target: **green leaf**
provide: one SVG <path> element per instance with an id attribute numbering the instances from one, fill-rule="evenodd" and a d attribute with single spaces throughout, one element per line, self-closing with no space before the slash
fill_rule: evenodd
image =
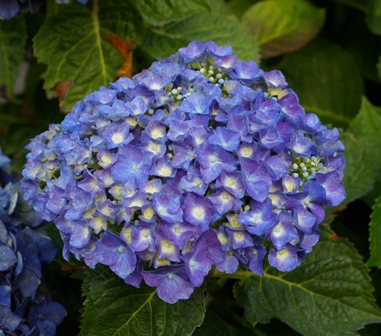
<path id="1" fill-rule="evenodd" d="M 59 3 L 58 4 L 56 0 L 47 0 L 46 7 L 46 19 L 49 19 L 54 16 L 60 13 L 78 12 L 82 12 L 84 9 L 84 5 L 79 2 L 76 0 L 71 0 L 67 3 Z"/>
<path id="2" fill-rule="evenodd" d="M 370 165 L 374 168 L 377 181 L 381 181 L 381 139 L 380 135 L 381 123 L 381 108 L 373 106 L 365 97 L 362 100 L 361 108 L 356 118 L 352 122 L 350 126 L 350 131 L 358 138 L 364 138 L 366 142 L 367 147 L 370 152 L 371 159 L 366 162 L 363 162 L 363 164 Z"/>
<path id="3" fill-rule="evenodd" d="M 157 26 L 162 26 L 168 23 L 175 21 L 179 21 L 200 10 L 200 6 L 192 1 L 182 0 L 179 1 L 173 0 L 151 1 L 143 0 L 137 0 L 135 3 L 137 8 L 143 19 L 143 20 L 152 25 Z"/>
<path id="4" fill-rule="evenodd" d="M 253 273 L 242 271 L 240 276 L 244 278 L 234 286 L 234 292 L 239 304 L 245 309 L 244 315 L 254 326 L 257 322 L 266 324 L 273 317 L 278 318 L 303 335 L 323 336 L 334 335 L 351 335 L 366 324 L 381 322 L 381 310 L 376 306 L 368 273 L 368 269 L 362 261 L 361 257 L 350 242 L 343 239 L 333 239 L 333 232 L 321 226 L 322 230 L 322 235 L 319 242 L 301 265 L 291 272 L 282 273 L 268 266 L 265 270 L 265 276 L 249 275 Z"/>
<path id="5" fill-rule="evenodd" d="M 372 209 L 373 209 L 371 216 L 370 228 L 369 229 L 370 233 L 369 237 L 370 245 L 370 257 L 366 264 L 369 266 L 375 266 L 381 269 L 381 196 L 377 198 L 375 203 Z"/>
<path id="6" fill-rule="evenodd" d="M 227 13 L 227 9 L 224 5 L 222 1 L 216 0 L 159 0 L 155 1 L 149 0 L 136 0 L 135 5 L 142 17 L 144 21 L 151 25 L 160 27 L 172 22 L 181 21 L 199 12 L 207 11 L 217 13 Z"/>
<path id="7" fill-rule="evenodd" d="M 247 26 L 256 38 L 260 47 L 260 54 L 264 57 L 270 57 L 293 51 L 301 48 L 315 37 L 323 26 L 325 19 L 325 9 L 320 9 L 314 6 L 309 2 L 304 0 L 270 0 L 257 3 L 248 9 L 241 19 L 242 23 Z"/>
<path id="8" fill-rule="evenodd" d="M 366 21 L 370 30 L 375 34 L 381 35 L 381 0 L 370 0 L 370 3 L 368 8 L 367 13 Z"/>
<path id="9" fill-rule="evenodd" d="M 15 100 L 13 93 L 13 87 L 19 72 L 20 65 L 24 57 L 24 50 L 26 39 L 27 38 L 25 21 L 22 15 L 10 20 L 0 20 L 0 86 L 4 83 L 7 89 L 7 93 L 11 100 Z"/>
<path id="10" fill-rule="evenodd" d="M 254 4 L 262 0 L 227 0 L 226 2 L 231 11 L 236 17 L 241 18 L 246 11 Z"/>
<path id="11" fill-rule="evenodd" d="M 356 199 L 366 194 L 372 188 L 374 181 L 373 167 L 368 164 L 371 160 L 371 153 L 367 142 L 365 138 L 357 139 L 350 133 L 346 132 L 341 134 L 341 139 L 345 146 L 345 151 L 344 155 L 346 160 L 346 168 L 344 172 L 344 183 L 343 183 L 347 196 L 344 202 L 340 206 L 347 204 Z"/>
<path id="12" fill-rule="evenodd" d="M 297 52 L 286 55 L 281 63 L 277 64 L 277 68 L 282 71 L 291 88 L 294 89 L 298 96 L 301 104 L 307 112 L 312 112 L 317 114 L 324 123 L 332 123 L 336 126 L 343 125 L 348 125 L 351 120 L 359 111 L 363 89 L 363 81 L 359 71 L 352 57 L 338 45 L 324 40 L 316 40 Z"/>
<path id="13" fill-rule="evenodd" d="M 123 62 L 123 58 L 113 46 L 104 39 L 108 35 L 115 35 L 126 41 L 139 41 L 143 32 L 142 28 L 138 26 L 134 20 L 135 12 L 129 7 L 124 6 L 106 5 L 99 10 L 98 0 L 94 0 L 92 12 L 80 12 L 60 13 L 45 22 L 34 39 L 34 50 L 38 61 L 48 64 L 44 88 L 53 88 L 57 83 L 64 82 L 70 84 L 63 98 L 63 110 L 68 111 L 77 102 L 82 99 L 88 94 L 102 86 L 107 86 L 116 76 L 118 70 Z"/>
<path id="14" fill-rule="evenodd" d="M 154 57 L 164 58 L 176 53 L 179 48 L 184 47 L 192 41 L 197 40 L 204 42 L 213 40 L 217 45 L 231 45 L 239 59 L 259 61 L 258 47 L 254 38 L 246 28 L 240 24 L 237 18 L 232 15 L 219 15 L 212 13 L 203 12 L 196 14 L 181 21 L 164 26 L 163 28 L 151 29 L 145 36 L 141 46 L 147 53 Z"/>
<path id="15" fill-rule="evenodd" d="M 193 336 L 212 336 L 210 335 L 217 336 L 244 336 L 244 331 L 236 328 L 228 324 L 220 317 L 216 313 L 212 311 L 208 310 L 206 312 L 204 321 L 201 326 L 195 329 Z"/>
<path id="16" fill-rule="evenodd" d="M 157 297 L 155 288 L 151 288 L 143 285 L 138 289 L 126 284 L 107 268 L 98 266 L 95 270 L 87 270 L 83 286 L 83 293 L 87 296 L 84 304 L 85 308 L 81 330 L 81 335 L 97 336 L 124 335 L 134 336 L 157 335 L 169 336 L 174 335 L 184 336 L 192 334 L 193 330 L 203 322 L 205 310 L 203 288 L 197 288 L 191 297 L 187 300 L 181 300 L 175 304 L 168 304 Z"/>

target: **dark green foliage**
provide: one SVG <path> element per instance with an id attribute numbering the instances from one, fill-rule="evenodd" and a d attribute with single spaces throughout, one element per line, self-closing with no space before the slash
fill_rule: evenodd
<path id="1" fill-rule="evenodd" d="M 366 161 L 368 166 L 373 167 L 373 175 L 375 182 L 371 197 L 366 199 L 368 204 L 372 205 L 374 200 L 379 194 L 381 191 L 381 139 L 380 135 L 381 119 L 381 109 L 372 105 L 366 98 L 363 98 L 361 108 L 355 119 L 351 123 L 350 131 L 359 139 L 363 139 L 364 143 L 363 147 L 366 148 L 365 150 L 370 152 L 370 158 Z"/>
<path id="2" fill-rule="evenodd" d="M 205 319 L 200 327 L 195 329 L 194 336 L 207 336 L 211 335 L 216 336 L 242 336 L 246 334 L 244 330 L 238 329 L 228 324 L 215 313 L 212 311 L 207 311 L 205 315 Z"/>
<path id="3" fill-rule="evenodd" d="M 233 288 L 238 301 L 245 309 L 245 317 L 254 325 L 258 323 L 267 323 L 271 318 L 276 317 L 283 321 L 299 332 L 306 335 L 350 335 L 368 323 L 381 322 L 381 311 L 376 305 L 372 296 L 373 289 L 370 283 L 369 271 L 363 263 L 361 257 L 351 244 L 343 239 L 337 239 L 333 232 L 324 228 L 320 241 L 301 266 L 288 273 L 282 273 L 271 268 L 266 269 L 264 277 L 252 275 L 248 272 L 239 273 L 242 280 Z"/>
<path id="4" fill-rule="evenodd" d="M 274 0 L 272 1 L 262 1 L 257 3 L 248 9 L 242 17 L 241 21 L 249 28 L 256 37 L 263 57 L 270 57 L 275 56 L 299 49 L 315 37 L 323 26 L 325 19 L 325 10 L 311 5 L 308 1 L 290 0 L 286 2 L 281 0 Z"/>
<path id="5" fill-rule="evenodd" d="M 20 65 L 24 57 L 24 53 L 26 40 L 26 27 L 24 17 L 19 17 L 13 20 L 7 21 L 0 20 L 0 87 L 3 83 L 7 88 L 7 94 L 14 100 L 13 91 L 13 86 L 15 83 L 18 73 Z M 0 114 L 0 122 L 2 118 Z"/>

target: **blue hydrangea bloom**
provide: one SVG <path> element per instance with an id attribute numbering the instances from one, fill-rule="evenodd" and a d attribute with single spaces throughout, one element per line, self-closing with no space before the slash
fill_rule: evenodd
<path id="1" fill-rule="evenodd" d="M 8 20 L 13 18 L 20 12 L 29 12 L 33 13 L 37 12 L 45 1 L 43 0 L 2 0 L 0 3 L 0 19 Z M 55 0 L 59 4 L 68 4 L 71 0 Z M 88 0 L 76 0 L 82 4 L 86 4 Z"/>
<path id="2" fill-rule="evenodd" d="M 92 269 L 98 263 L 107 265 L 128 284 L 138 287 L 143 279 L 150 286 L 157 287 L 160 298 L 169 303 L 188 298 L 212 268 L 232 274 L 241 266 L 263 276 L 262 262 L 267 257 L 271 266 L 281 271 L 289 271 L 298 266 L 319 240 L 319 225 L 324 219 L 324 205 L 336 206 L 344 200 L 345 194 L 342 184 L 345 161 L 337 129 L 328 130 L 315 114 L 305 112 L 280 71 L 263 72 L 254 61 L 245 62 L 238 60 L 231 47 L 221 47 L 212 42 L 201 43 L 196 40 L 167 59 L 160 60 L 131 79 L 123 78 L 91 94 L 76 105 L 61 124 L 50 126 L 49 130 L 37 136 L 26 148 L 30 150 L 23 172 L 22 185 L 25 197 L 44 218 L 55 222 L 64 241 L 64 255 L 67 259 L 70 252 L 83 259 Z"/>
<path id="3" fill-rule="evenodd" d="M 57 327 L 66 315 L 65 309 L 58 303 L 52 301 L 42 281 L 42 266 L 53 261 L 58 249 L 50 239 L 35 232 L 32 228 L 42 223 L 41 217 L 35 215 L 35 211 L 25 203 L 21 196 L 19 184 L 14 182 L 12 177 L 7 174 L 0 166 L 0 335 L 40 335 L 55 336 Z"/>

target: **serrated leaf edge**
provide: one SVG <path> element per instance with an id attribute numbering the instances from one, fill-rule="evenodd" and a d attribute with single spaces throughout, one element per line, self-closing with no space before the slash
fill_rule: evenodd
<path id="1" fill-rule="evenodd" d="M 381 208 L 381 195 L 375 200 L 375 204 L 372 207 L 372 212 L 370 216 L 369 231 L 369 237 L 370 247 L 369 245 L 370 253 L 370 257 L 368 261 L 366 263 L 367 266 L 372 266 L 376 267 L 381 268 L 381 262 L 377 262 L 376 257 L 372 251 L 372 246 L 373 246 L 371 238 L 372 226 L 375 223 L 373 222 L 374 212 L 377 210 L 375 209 Z"/>

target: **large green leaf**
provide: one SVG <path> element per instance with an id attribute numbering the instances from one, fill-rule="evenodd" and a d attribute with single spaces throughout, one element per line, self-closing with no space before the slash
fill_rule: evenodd
<path id="1" fill-rule="evenodd" d="M 167 336 L 176 335 L 180 336 L 192 334 L 193 330 L 203 322 L 205 310 L 203 288 L 198 288 L 188 300 L 181 300 L 175 304 L 168 304 L 157 297 L 155 288 L 151 288 L 143 285 L 140 289 L 135 288 L 126 284 L 107 268 L 98 266 L 95 270 L 87 270 L 83 286 L 83 292 L 86 296 L 85 307 L 81 329 L 81 335 L 94 336 L 127 335 L 131 336 L 160 335 Z"/>
<path id="2" fill-rule="evenodd" d="M 349 54 L 336 44 L 328 42 L 324 40 L 316 40 L 297 52 L 286 55 L 281 63 L 277 67 L 283 72 L 290 87 L 294 89 L 299 97 L 301 104 L 307 112 L 315 112 L 325 123 L 331 123 L 336 126 L 341 125 L 347 125 L 358 112 L 361 104 L 361 97 L 363 90 L 363 81 L 355 62 Z"/>
<path id="3" fill-rule="evenodd" d="M 273 317 L 278 318 L 302 334 L 315 336 L 342 335 L 352 335 L 366 324 L 381 322 L 381 311 L 376 305 L 372 293 L 373 289 L 371 285 L 367 267 L 363 263 L 361 257 L 352 245 L 344 239 L 333 239 L 332 232 L 324 227 L 320 241 L 301 265 L 291 272 L 282 273 L 272 268 L 267 267 L 263 277 L 244 271 L 237 275 L 242 277 L 241 281 L 235 285 L 234 292 L 239 304 L 243 306 L 246 319 L 254 325 L 258 322 L 266 323 Z"/>
<path id="4" fill-rule="evenodd" d="M 364 165 L 371 165 L 374 169 L 377 189 L 376 187 L 372 193 L 372 198 L 369 200 L 372 205 L 374 200 L 379 194 L 381 190 L 381 139 L 380 135 L 381 123 L 381 108 L 373 106 L 365 97 L 362 100 L 361 108 L 357 116 L 353 120 L 350 126 L 350 131 L 359 139 L 363 138 L 370 153 L 370 160 L 361 163 Z"/>
<path id="5" fill-rule="evenodd" d="M 134 2 L 137 9 L 141 15 L 144 21 L 154 26 L 163 26 L 169 23 L 182 20 L 199 12 L 206 11 L 217 13 L 223 12 L 227 13 L 227 9 L 222 1 L 216 0 L 143 0 L 136 0 Z"/>
<path id="6" fill-rule="evenodd" d="M 200 12 L 181 21 L 167 25 L 162 28 L 151 29 L 145 36 L 141 46 L 147 52 L 154 57 L 164 58 L 176 52 L 180 48 L 185 46 L 194 40 L 198 40 L 202 42 L 213 40 L 216 44 L 223 45 L 231 45 L 238 57 L 243 60 L 254 60 L 258 61 L 259 57 L 258 52 L 258 47 L 254 38 L 246 28 L 240 24 L 237 18 L 232 15 L 222 15 L 206 12 Z"/>
<path id="7" fill-rule="evenodd" d="M 241 19 L 242 23 L 247 26 L 256 38 L 260 47 L 260 54 L 264 57 L 269 57 L 278 55 L 296 50 L 302 47 L 315 37 L 323 26 L 325 19 L 325 9 L 314 7 L 310 2 L 303 0 L 270 0 L 257 3 L 248 9 Z"/>
<path id="8" fill-rule="evenodd" d="M 69 85 L 63 99 L 63 110 L 69 110 L 78 101 L 82 99 L 89 93 L 97 89 L 101 86 L 107 86 L 116 76 L 118 70 L 123 62 L 123 58 L 113 46 L 104 39 L 108 35 L 113 35 L 127 41 L 140 39 L 143 30 L 134 19 L 136 13 L 129 7 L 122 5 L 109 5 L 105 2 L 103 8 L 99 9 L 98 0 L 94 0 L 92 11 L 60 13 L 52 17 L 45 22 L 34 39 L 34 51 L 39 62 L 47 63 L 48 67 L 45 79 L 45 88 L 53 88 L 58 82 L 64 82 Z"/>
<path id="9" fill-rule="evenodd" d="M 381 196 L 376 199 L 376 201 L 373 207 L 373 211 L 371 215 L 370 230 L 370 234 L 369 238 L 370 242 L 370 258 L 367 263 L 368 266 L 375 266 L 381 269 Z"/>
<path id="10" fill-rule="evenodd" d="M 381 0 L 370 0 L 370 3 L 367 12 L 367 17 L 366 19 L 368 26 L 372 32 L 376 34 L 381 35 Z"/>
<path id="11" fill-rule="evenodd" d="M 12 99 L 14 99 L 13 94 L 13 86 L 19 71 L 20 65 L 24 57 L 24 50 L 26 39 L 26 25 L 23 17 L 19 16 L 11 20 L 0 20 L 0 85 L 5 84 L 8 96 Z"/>

